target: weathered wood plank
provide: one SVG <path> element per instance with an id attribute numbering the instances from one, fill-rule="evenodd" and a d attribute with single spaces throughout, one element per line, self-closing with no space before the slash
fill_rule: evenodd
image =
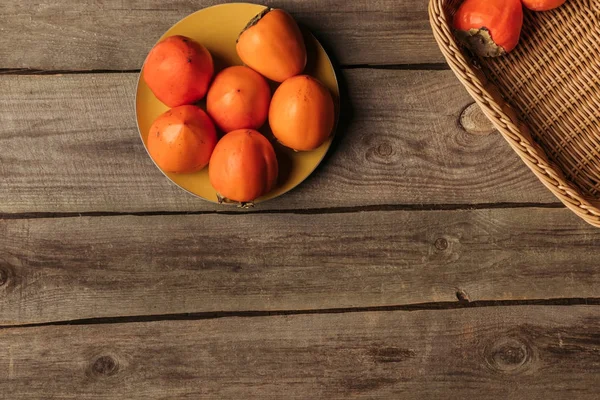
<path id="1" fill-rule="evenodd" d="M 84 70 L 97 69 L 128 70 L 140 68 L 148 51 L 163 33 L 180 19 L 202 8 L 235 0 L 185 0 L 177 1 L 141 0 L 75 1 L 71 0 L 47 1 L 22 0 L 3 4 L 0 19 L 2 30 L 0 37 L 0 68 L 25 68 L 47 70 Z M 261 3 L 275 7 L 285 8 L 318 36 L 342 64 L 391 64 L 408 63 L 413 64 L 443 62 L 443 58 L 432 36 L 427 17 L 427 2 L 420 0 L 381 0 L 362 2 L 339 0 L 268 0 Z"/>
<path id="2" fill-rule="evenodd" d="M 461 291 L 471 300 L 492 300 L 600 297 L 600 273 L 596 251 L 600 243 L 600 231 L 582 223 L 565 209 L 498 209 L 472 211 L 396 211 L 301 215 L 294 214 L 202 215 L 140 217 L 130 216 L 0 220 L 0 270 L 5 278 L 0 290 L 0 325 L 18 324 L 101 317 L 223 311 L 319 309 L 398 305 L 456 300 L 456 291 Z"/>
<path id="3" fill-rule="evenodd" d="M 594 328 L 600 325 L 600 307 L 582 306 L 560 307 L 529 306 L 410 312 L 383 312 L 265 317 L 77 326 L 57 326 L 0 330 L 0 392 L 8 399 L 211 399 L 396 399 L 478 398 L 525 400 L 537 399 L 562 400 L 569 398 L 596 400 L 600 389 L 600 337 Z"/>
<path id="4" fill-rule="evenodd" d="M 345 73 L 353 111 L 344 114 L 338 144 L 320 169 L 299 188 L 277 200 L 260 205 L 260 209 L 286 209 L 394 204 L 458 204 L 516 202 L 552 202 L 557 201 L 527 169 L 498 134 L 472 135 L 457 126 L 461 113 L 472 101 L 450 71 L 412 71 L 352 70 Z M 136 128 L 133 106 L 137 74 L 86 74 L 61 76 L 0 76 L 0 181 L 0 213 L 38 212 L 141 211 L 178 211 L 223 209 L 197 199 L 171 185 L 154 166 L 142 146 Z"/>

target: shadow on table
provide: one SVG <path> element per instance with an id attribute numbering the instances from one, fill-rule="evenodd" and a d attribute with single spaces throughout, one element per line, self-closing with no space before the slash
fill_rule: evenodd
<path id="1" fill-rule="evenodd" d="M 353 119 L 353 109 L 347 85 L 347 82 L 339 63 L 333 47 L 311 29 L 311 27 L 304 24 L 300 24 L 302 30 L 305 37 L 305 43 L 307 44 L 308 60 L 306 71 L 311 71 L 314 69 L 315 57 L 314 40 L 311 36 L 311 33 L 323 47 L 330 59 L 336 75 L 339 89 L 339 116 L 333 140 L 329 150 L 313 174 L 318 173 L 329 160 L 339 147 Z"/>

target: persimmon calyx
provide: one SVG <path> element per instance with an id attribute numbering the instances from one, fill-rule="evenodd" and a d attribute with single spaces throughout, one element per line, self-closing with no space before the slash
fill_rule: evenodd
<path id="1" fill-rule="evenodd" d="M 270 7 L 267 7 L 249 21 L 242 31 L 239 34 L 237 39 L 236 40 L 236 45 L 239 41 L 239 40 L 243 33 L 244 33 L 249 29 L 254 26 L 266 15 L 274 9 Z"/>
<path id="2" fill-rule="evenodd" d="M 504 48 L 496 44 L 491 35 L 490 31 L 487 28 L 483 27 L 478 29 L 474 28 L 467 31 L 461 30 L 457 30 L 456 33 L 457 38 L 476 54 L 485 57 L 496 57 L 505 55 L 507 53 Z"/>
<path id="3" fill-rule="evenodd" d="M 225 197 L 218 193 L 215 195 L 217 196 L 218 204 L 233 204 L 237 205 L 238 208 L 247 209 L 253 208 L 255 206 L 254 202 L 240 202 L 232 200 L 229 199 Z"/>

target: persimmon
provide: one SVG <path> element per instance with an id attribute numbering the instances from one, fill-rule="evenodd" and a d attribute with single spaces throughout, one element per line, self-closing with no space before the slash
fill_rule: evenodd
<path id="1" fill-rule="evenodd" d="M 554 9 L 564 4 L 567 0 L 522 0 L 523 5 L 529 9 L 535 11 L 546 11 Z"/>
<path id="2" fill-rule="evenodd" d="M 251 202 L 268 193 L 275 185 L 278 174 L 278 163 L 274 149 L 269 140 L 257 131 L 249 129 L 241 129 L 226 134 L 218 143 L 211 157 L 209 165 L 209 179 L 211 184 L 221 197 L 228 200 L 243 203 Z"/>
<path id="3" fill-rule="evenodd" d="M 171 36 L 158 43 L 150 52 L 143 67 L 143 78 L 150 89 L 159 100 L 170 108 L 194 103 L 200 100 L 205 96 L 214 73 L 214 66 L 211 54 L 205 47 L 189 38 L 182 36 Z"/>
<path id="4" fill-rule="evenodd" d="M 266 122 L 271 96 L 271 92 L 268 82 L 259 74 L 246 66 L 234 66 L 224 70 L 217 75 L 209 90 L 207 97 L 207 111 L 219 128 L 225 132 L 241 129 L 258 129 Z"/>
<path id="5" fill-rule="evenodd" d="M 245 64 L 269 79 L 278 82 L 282 82 L 287 79 L 302 73 L 307 63 L 307 53 L 305 43 L 299 27 L 291 15 L 280 9 L 268 8 L 252 19 L 239 36 L 236 47 L 238 55 Z"/>
<path id="6" fill-rule="evenodd" d="M 461 41 L 477 54 L 484 57 L 494 57 L 503 55 L 513 50 L 518 44 L 523 24 L 523 7 L 520 0 L 466 0 L 458 9 L 454 18 L 454 26 L 457 37 Z"/>
<path id="7" fill-rule="evenodd" d="M 324 143 L 333 131 L 335 120 L 335 109 L 333 99 L 328 89 L 315 78 L 305 75 L 301 75 L 289 79 L 282 83 L 273 95 L 269 112 L 269 123 L 274 135 L 280 143 L 295 150 L 302 151 L 314 150 Z"/>
<path id="8" fill-rule="evenodd" d="M 148 134 L 147 147 L 150 156 L 164 172 L 181 173 L 189 173 L 201 170 L 208 164 L 217 142 L 217 136 L 215 127 L 209 116 L 201 109 L 192 105 L 185 105 L 171 109 L 157 118 L 152 125 Z"/>

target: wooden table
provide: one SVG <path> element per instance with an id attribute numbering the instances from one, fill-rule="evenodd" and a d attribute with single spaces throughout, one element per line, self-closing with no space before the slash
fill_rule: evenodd
<path id="1" fill-rule="evenodd" d="M 220 2 L 211 0 L 2 1 L 0 18 L 0 399 L 509 399 L 599 399 L 600 387 L 600 230 L 588 226 L 563 207 L 526 168 L 492 128 L 447 67 L 430 33 L 425 0 L 275 0 L 267 4 L 285 8 L 319 37 L 336 58 L 347 101 L 333 151 L 316 173 L 295 191 L 245 213 L 200 201 L 169 184 L 152 165 L 138 138 L 133 107 L 138 70 L 152 44 L 173 23 L 197 9 Z"/>

